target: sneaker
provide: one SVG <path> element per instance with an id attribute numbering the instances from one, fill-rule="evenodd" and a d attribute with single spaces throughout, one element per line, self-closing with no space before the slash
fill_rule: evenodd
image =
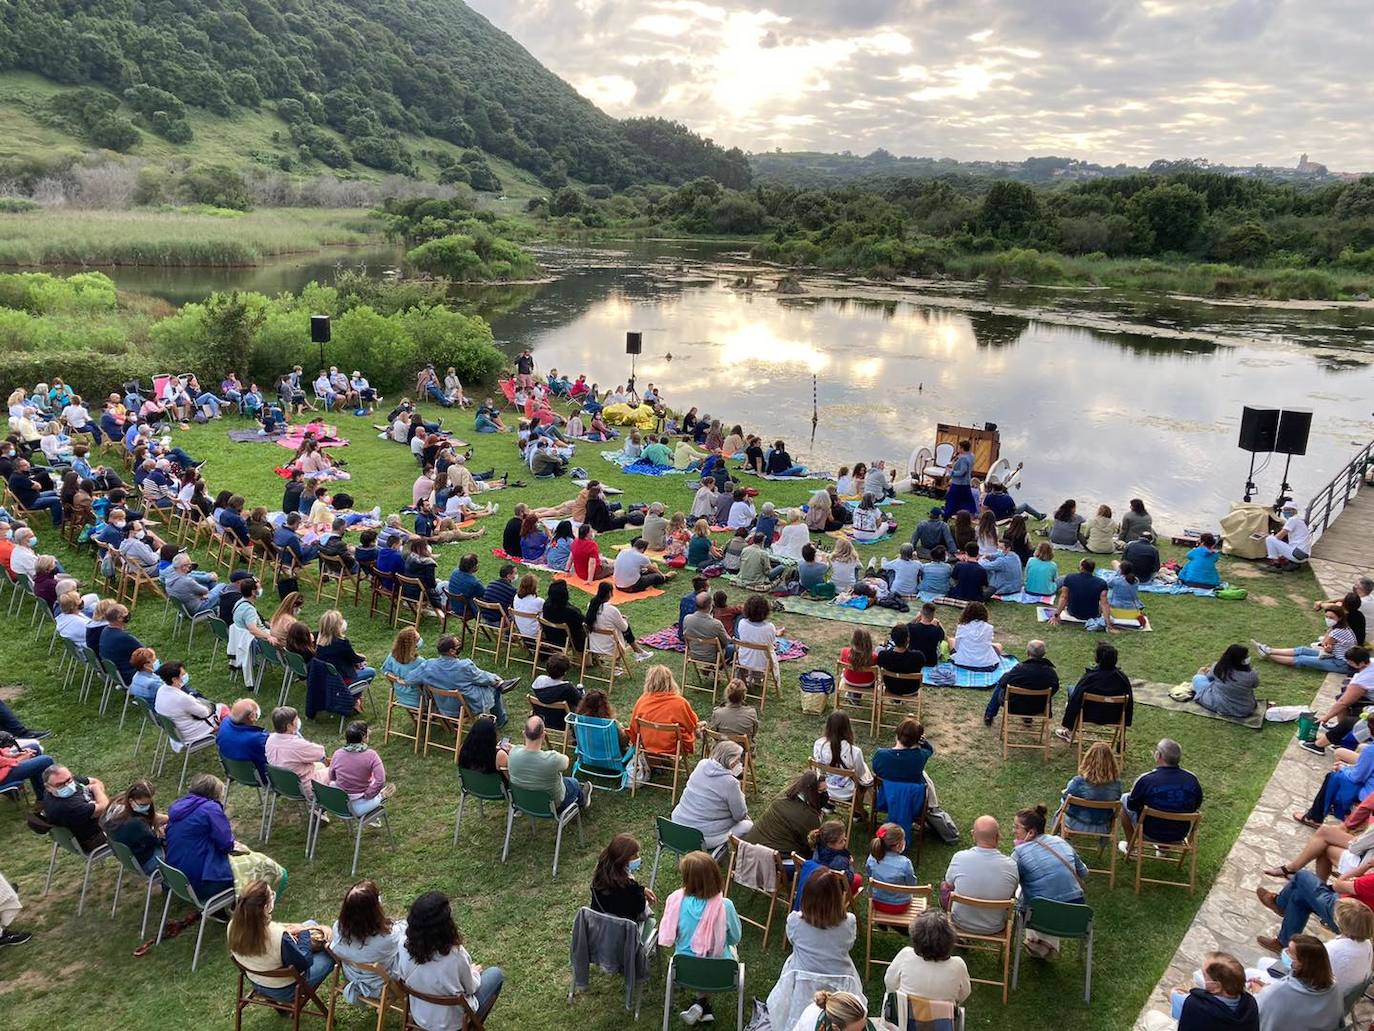
<path id="1" fill-rule="evenodd" d="M 638 662 L 651 661 L 656 657 L 654 653 L 650 651 L 641 649 L 635 652 L 634 656 Z"/>
<path id="2" fill-rule="evenodd" d="M 695 1003 L 686 1010 L 680 1012 L 680 1017 L 683 1023 L 692 1026 L 698 1023 L 702 1018 L 704 1011 L 699 1003 Z"/>
<path id="3" fill-rule="evenodd" d="M 373 520 L 378 520 L 381 518 L 381 506 L 377 505 L 370 510 L 369 514 Z"/>
<path id="4" fill-rule="evenodd" d="M 585 811 L 590 807 L 593 786 L 590 782 L 582 783 L 579 805 L 581 809 Z"/>
<path id="5" fill-rule="evenodd" d="M 1325 756 L 1325 748 L 1318 746 L 1315 742 L 1311 741 L 1300 740 L 1298 746 L 1314 754 L 1321 756 Z"/>
<path id="6" fill-rule="evenodd" d="M 0 947 L 25 944 L 32 939 L 32 933 L 28 932 L 19 932 L 7 931 L 0 934 Z"/>
<path id="7" fill-rule="evenodd" d="M 1065 743 L 1071 743 L 1072 737 L 1071 732 L 1062 726 L 1055 728 L 1053 732 L 1054 736 Z"/>
<path id="8" fill-rule="evenodd" d="M 1256 640 L 1252 639 L 1250 643 L 1261 656 L 1268 657 L 1272 649 L 1268 646 Z"/>
<path id="9" fill-rule="evenodd" d="M 1124 840 L 1117 840 L 1117 850 L 1124 856 L 1129 856 L 1129 843 Z"/>
<path id="10" fill-rule="evenodd" d="M 506 694 L 519 684 L 520 678 L 516 677 L 502 680 L 498 687 L 501 694 Z"/>

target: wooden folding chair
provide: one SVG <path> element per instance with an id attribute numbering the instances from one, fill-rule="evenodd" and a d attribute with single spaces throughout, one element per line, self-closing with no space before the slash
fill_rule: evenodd
<path id="1" fill-rule="evenodd" d="M 730 675 L 732 679 L 739 678 L 748 686 L 759 685 L 759 694 L 757 698 L 759 716 L 763 715 L 769 686 L 771 684 L 778 699 L 783 698 L 776 659 L 772 647 L 765 645 L 733 638 L 732 642 L 735 646 L 735 653 Z M 762 669 L 756 669 L 749 666 L 742 665 L 741 660 L 746 654 L 761 654 L 765 660 Z"/>
<path id="2" fill-rule="evenodd" d="M 570 668 L 580 663 L 581 657 L 577 653 L 570 627 L 565 623 L 548 621 L 542 614 L 538 617 L 539 631 L 535 638 L 534 657 L 536 667 L 548 657 L 555 654 L 561 654 L 568 658 Z M 563 643 L 557 643 L 548 636 L 550 632 L 563 635 Z"/>
<path id="3" fill-rule="evenodd" d="M 425 725 L 425 703 L 426 695 L 422 689 L 419 693 L 419 704 L 414 706 L 406 705 L 396 699 L 395 688 L 402 681 L 394 674 L 386 671 L 384 675 L 390 687 L 384 724 L 383 744 L 388 743 L 391 736 L 413 741 L 413 753 L 418 754 L 422 735 L 422 729 Z M 398 729 L 392 730 L 392 713 L 398 709 L 406 713 L 413 719 L 413 733 L 406 733 Z"/>
<path id="4" fill-rule="evenodd" d="M 970 976 L 970 982 L 1002 987 L 1002 1004 L 1007 1004 L 1009 994 L 1011 949 L 1015 934 L 1017 899 L 989 900 L 972 898 L 955 892 L 951 896 L 951 903 L 983 910 L 1005 910 L 1005 923 L 1001 933 L 986 933 L 970 931 L 960 928 L 956 921 L 953 926 L 956 933 L 956 947 L 995 953 L 1000 952 L 1002 956 L 1002 980 L 998 981 Z"/>
<path id="5" fill-rule="evenodd" d="M 1082 702 L 1074 729 L 1074 737 L 1077 747 L 1077 761 L 1081 765 L 1085 750 L 1098 741 L 1105 741 L 1110 745 L 1117 758 L 1119 766 L 1124 769 L 1127 738 L 1126 711 L 1126 695 L 1111 696 L 1089 693 L 1082 695 Z M 1084 711 L 1091 702 L 1118 706 L 1118 719 L 1112 723 L 1084 723 Z"/>
<path id="6" fill-rule="evenodd" d="M 869 891 L 867 903 L 866 958 L 864 972 L 865 979 L 870 975 L 873 964 L 888 966 L 890 961 L 872 959 L 873 930 L 891 930 L 907 934 L 916 916 L 930 908 L 932 896 L 932 885 L 901 885 L 870 879 L 867 884 Z M 909 896 L 908 909 L 902 913 L 890 913 L 876 908 L 873 895 L 874 889 Z"/>
<path id="7" fill-rule="evenodd" d="M 378 572 L 374 562 L 360 563 L 370 582 L 369 611 L 369 618 L 375 618 L 380 603 L 385 602 L 387 611 L 386 616 L 388 623 L 394 626 L 397 618 L 399 604 L 400 586 L 390 574 L 385 575 Z"/>
<path id="8" fill-rule="evenodd" d="M 338 609 L 341 604 L 341 597 L 346 584 L 351 581 L 354 587 L 354 605 L 358 604 L 361 598 L 362 570 L 350 571 L 347 560 L 342 556 L 321 554 L 319 558 L 319 580 L 316 587 L 316 600 L 320 601 L 328 583 L 333 583 L 334 588 L 332 608 Z"/>
<path id="9" fill-rule="evenodd" d="M 424 755 L 427 756 L 432 743 L 431 738 L 435 728 L 456 734 L 454 746 L 433 742 L 435 750 L 452 751 L 456 766 L 465 730 L 472 725 L 476 718 L 469 709 L 460 691 L 448 690 L 424 685 Z M 455 717 L 441 711 L 437 701 L 442 698 L 456 699 L 460 706 L 460 715 Z"/>
<path id="10" fill-rule="evenodd" d="M 606 692 L 609 698 L 613 692 L 617 677 L 624 675 L 624 665 L 628 659 L 628 654 L 618 634 L 608 631 L 589 629 L 586 646 L 583 652 L 580 679 L 584 682 L 592 681 L 607 684 Z M 603 658 L 609 658 L 609 672 L 604 676 L 595 675 L 589 671 L 600 669 L 600 663 Z M 599 641 L 603 643 L 609 642 L 609 652 L 599 652 L 594 645 Z"/>
<path id="11" fill-rule="evenodd" d="M 499 604 L 476 599 L 474 603 L 478 610 L 478 617 L 474 624 L 470 644 L 470 657 L 475 661 L 478 654 L 491 655 L 495 664 L 502 665 L 501 652 L 506 643 L 506 638 L 509 632 L 510 622 L 506 612 Z"/>
<path id="12" fill-rule="evenodd" d="M 403 994 L 403 1021 L 401 1031 L 427 1031 L 424 1027 L 415 1021 L 410 1011 L 410 1000 L 416 999 L 438 1006 L 456 1008 L 462 1011 L 457 1026 L 466 1031 L 486 1031 L 484 1023 L 465 995 L 435 995 L 419 991 L 409 986 L 402 980 L 396 980 L 395 983 Z"/>
<path id="13" fill-rule="evenodd" d="M 874 679 L 873 683 L 866 685 L 850 683 L 847 679 L 848 665 L 837 660 L 835 670 L 836 690 L 834 696 L 834 706 L 837 711 L 849 710 L 851 722 L 866 724 L 869 728 L 870 736 L 876 737 L 878 729 L 878 705 L 879 685 L 877 668 L 873 667 Z M 851 700 L 848 695 L 854 695 L 858 697 Z"/>
<path id="14" fill-rule="evenodd" d="M 1178 813 L 1156 809 L 1146 805 L 1135 824 L 1127 855 L 1135 861 L 1135 893 L 1139 896 L 1142 883 L 1184 887 L 1191 893 L 1195 891 L 1198 848 L 1198 833 L 1202 812 Z M 1187 835 L 1179 842 L 1163 842 L 1152 839 L 1144 833 L 1145 822 L 1151 818 L 1176 823 L 1188 823 Z M 1185 858 L 1189 864 L 1188 880 L 1182 881 L 1143 877 L 1144 861 L 1171 863 L 1181 872 Z"/>
<path id="15" fill-rule="evenodd" d="M 702 759 L 706 758 L 717 743 L 726 740 L 733 741 L 743 748 L 743 776 L 742 781 L 746 786 L 746 793 L 751 788 L 757 794 L 758 788 L 756 773 L 756 758 L 753 751 L 753 745 L 749 735 L 736 735 L 719 732 L 702 725 L 698 729 L 702 739 Z"/>
<path id="16" fill-rule="evenodd" d="M 1037 690 L 1008 685 L 1004 694 L 1001 712 L 1001 737 L 1004 761 L 1011 749 L 1040 750 L 1045 761 L 1049 759 L 1052 739 L 1051 729 L 1052 711 L 1052 690 L 1048 688 Z M 1035 708 L 1033 702 L 1038 700 L 1040 704 L 1040 715 L 1011 715 L 1013 699 L 1025 699 L 1028 710 Z M 1013 734 L 1020 735 L 1016 740 L 1011 739 Z"/>
<path id="17" fill-rule="evenodd" d="M 347 968 L 370 974 L 381 982 L 382 990 L 375 999 L 360 992 L 356 993 L 357 1001 L 378 1013 L 375 1031 L 383 1031 L 388 1012 L 401 1013 L 404 1020 L 405 1010 L 404 997 L 385 966 L 378 963 L 350 961 Z M 330 949 L 326 949 L 336 963 L 328 1005 L 327 1031 L 333 1031 L 336 1005 L 343 993 L 347 981 L 342 960 Z"/>
<path id="18" fill-rule="evenodd" d="M 641 784 L 632 784 L 631 794 L 634 798 L 637 786 L 669 790 L 671 800 L 675 804 L 677 800 L 678 785 L 685 755 L 683 749 L 681 729 L 677 723 L 660 723 L 639 719 L 635 724 L 639 734 L 639 752 L 644 758 L 650 770 L 672 770 L 672 784 L 655 783 L 651 780 L 646 780 Z M 674 742 L 674 749 L 670 752 L 652 751 L 644 745 L 644 733 L 647 729 L 651 735 L 671 735 Z"/>
<path id="19" fill-rule="evenodd" d="M 725 651 L 719 639 L 698 637 L 687 633 L 683 642 L 684 646 L 681 683 L 684 690 L 709 691 L 712 705 L 716 704 L 720 678 L 725 672 Z M 710 660 L 694 658 L 692 654 L 693 643 L 701 645 L 712 645 L 714 652 L 714 658 Z M 690 681 L 689 672 L 696 672 L 697 681 L 695 684 Z M 705 678 L 709 673 L 710 679 L 709 689 L 705 683 Z"/>
<path id="20" fill-rule="evenodd" d="M 392 620 L 393 627 L 413 626 L 418 632 L 425 612 L 430 608 L 424 585 L 418 578 L 410 577 L 399 573 L 391 574 L 397 585 L 397 601 Z M 400 611 L 407 609 L 414 615 L 401 618 Z"/>
<path id="21" fill-rule="evenodd" d="M 550 741 L 556 745 L 556 750 L 572 758 L 575 751 L 575 744 L 571 730 L 571 721 L 572 711 L 567 702 L 541 702 L 535 694 L 531 693 L 526 696 L 531 708 L 531 714 L 543 718 L 546 725 L 546 733 Z M 555 729 L 548 726 L 548 711 L 561 712 L 563 716 L 563 729 Z"/>
<path id="22" fill-rule="evenodd" d="M 848 801 L 832 798 L 836 816 L 845 809 L 846 836 L 852 833 L 855 816 L 856 802 L 860 794 L 860 787 L 856 772 L 842 767 L 829 766 L 813 758 L 808 760 L 808 768 L 827 780 L 831 777 L 850 781 L 852 788 L 852 793 Z"/>
<path id="23" fill-rule="evenodd" d="M 331 1011 L 319 997 L 315 988 L 310 986 L 301 972 L 294 967 L 288 966 L 266 971 L 249 971 L 231 953 L 230 958 L 238 973 L 238 982 L 235 1006 L 235 1031 L 241 1031 L 244 1010 L 249 1006 L 261 1006 L 277 1013 L 291 1018 L 293 1031 L 299 1031 L 302 1014 L 324 1018 L 328 1024 Z M 291 1002 L 285 1003 L 258 993 L 249 974 L 255 974 L 260 977 L 289 978 L 294 982 L 294 994 Z"/>
<path id="24" fill-rule="evenodd" d="M 509 667 L 512 662 L 527 664 L 531 667 L 531 677 L 538 671 L 538 655 L 537 651 L 542 630 L 542 625 L 532 637 L 521 632 L 513 613 L 509 618 L 507 637 L 507 649 L 506 666 Z M 522 655 L 518 660 L 514 656 L 514 650 L 517 645 L 522 648 Z"/>
<path id="25" fill-rule="evenodd" d="M 880 736 L 884 730 L 894 730 L 906 717 L 913 717 L 919 722 L 923 722 L 923 673 L 900 674 L 879 669 L 878 674 L 877 711 L 876 715 L 877 725 L 875 736 Z M 895 715 L 895 719 L 890 722 L 886 718 L 890 715 Z M 894 693 L 893 687 L 904 689 Z"/>
<path id="26" fill-rule="evenodd" d="M 775 885 L 771 894 L 737 880 L 737 861 L 740 848 L 744 842 L 735 835 L 729 835 L 729 861 L 727 869 L 725 896 L 729 899 L 731 886 L 736 885 L 741 889 L 767 899 L 767 915 L 762 922 L 738 912 L 738 902 L 736 902 L 737 914 L 742 921 L 763 931 L 762 948 L 767 949 L 776 910 L 780 901 L 785 915 L 790 907 L 792 878 L 787 872 L 781 856 L 776 850 L 770 849 L 775 867 Z M 763 849 L 767 847 L 750 845 L 753 849 Z"/>
<path id="27" fill-rule="evenodd" d="M 1075 838 L 1086 839 L 1094 842 L 1099 855 L 1106 852 L 1108 864 L 1105 868 L 1088 865 L 1089 873 L 1107 873 L 1109 877 L 1109 887 L 1114 888 L 1117 857 L 1117 827 L 1120 816 L 1120 799 L 1092 800 L 1070 794 L 1066 796 L 1057 816 L 1052 831 L 1072 844 Z M 1067 807 L 1073 805 L 1081 808 L 1110 812 L 1110 820 L 1107 830 L 1099 832 L 1074 830 L 1067 825 Z"/>

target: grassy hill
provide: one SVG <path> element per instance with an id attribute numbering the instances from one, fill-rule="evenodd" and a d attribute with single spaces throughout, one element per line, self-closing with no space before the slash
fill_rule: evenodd
<path id="1" fill-rule="evenodd" d="M 135 5 L 84 0 L 16 0 L 0 9 L 0 132 L 0 156 L 31 158 L 68 150 L 108 149 L 158 160 L 183 157 L 234 166 L 251 161 L 306 175 L 328 168 L 349 176 L 388 173 L 484 185 L 456 168 L 461 153 L 476 149 L 503 162 L 511 180 L 557 188 L 574 181 L 620 188 L 639 182 L 679 183 L 704 174 L 736 187 L 749 183 L 749 164 L 740 150 L 726 151 L 677 124 L 657 119 L 613 120 L 460 0 L 395 0 L 383 6 L 362 0 L 299 0 L 282 6 L 255 0 L 155 0 Z"/>

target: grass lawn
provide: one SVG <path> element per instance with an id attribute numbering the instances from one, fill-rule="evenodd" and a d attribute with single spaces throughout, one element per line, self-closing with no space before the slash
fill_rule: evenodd
<path id="1" fill-rule="evenodd" d="M 584 1029 L 627 1025 L 619 981 L 596 975 L 591 992 L 567 1008 L 569 935 L 574 912 L 584 902 L 596 855 L 615 832 L 633 831 L 653 857 L 654 817 L 670 812 L 663 791 L 642 791 L 637 799 L 598 792 L 585 824 L 585 846 L 569 831 L 558 881 L 550 883 L 551 834 L 518 828 L 508 864 L 499 863 L 502 814 L 468 810 L 462 844 L 451 846 L 457 787 L 451 759 L 414 757 L 403 740 L 382 747 L 379 727 L 374 739 L 400 792 L 390 808 L 395 844 L 376 831 L 365 839 L 360 874 L 380 881 L 388 910 L 400 915 L 419 892 L 440 888 L 455 897 L 455 915 L 477 962 L 502 965 L 508 978 L 493 1027 L 573 1019 Z M 199 972 L 188 974 L 193 942 L 184 934 L 136 960 L 139 892 L 125 892 L 118 915 L 109 917 L 115 870 L 108 863 L 97 869 L 83 917 L 75 916 L 80 869 L 71 857 L 61 858 L 53 893 L 40 899 L 49 849 L 25 827 L 18 808 L 0 803 L 0 869 L 18 887 L 26 907 L 18 926 L 36 932 L 32 944 L 0 954 L 0 1005 L 9 1026 L 186 1028 L 228 1026 L 235 984 L 219 925 L 210 926 Z M 995 989 L 976 985 L 969 1007 L 970 1028 L 1127 1028 L 1164 968 L 1292 731 L 1276 725 L 1257 733 L 1225 723 L 1137 706 L 1126 778 L 1143 773 L 1159 736 L 1176 737 L 1207 791 L 1197 894 L 1155 886 L 1137 899 L 1124 877 L 1109 891 L 1104 877 L 1091 877 L 1087 894 L 1098 915 L 1093 1006 L 1082 1004 L 1082 969 L 1074 945 L 1052 965 L 1029 959 L 1008 1008 Z M 1302 644 L 1317 635 L 1310 573 L 1273 577 L 1223 558 L 1222 574 L 1250 589 L 1246 601 L 1147 596 L 1154 633 L 1116 635 L 1124 669 L 1133 676 L 1176 684 L 1216 658 L 1227 644 L 1252 638 Z M 1012 813 L 1030 803 L 1055 804 L 1075 765 L 1070 751 L 1056 742 L 1049 762 L 1027 752 L 1004 761 L 980 718 L 985 692 L 929 688 L 925 704 L 927 731 L 937 750 L 929 769 L 965 838 L 975 816 L 991 812 L 1001 820 L 1008 849 Z M 148 771 L 149 747 L 133 756 L 136 730 L 63 693 L 51 661 L 25 624 L 12 620 L 0 638 L 0 688 L 30 725 L 53 728 L 47 749 L 76 772 L 100 776 L 114 792 Z M 776 621 L 812 647 L 807 659 L 784 664 L 784 700 L 769 703 L 760 742 L 760 794 L 750 800 L 754 815 L 803 766 L 824 719 L 799 713 L 797 674 L 832 665 L 850 626 L 783 615 Z M 351 840 L 337 827 L 326 827 L 313 864 L 303 857 L 304 820 L 282 806 L 268 851 L 290 868 L 290 883 L 277 908 L 280 919 L 332 922 L 347 885 Z M 287 456 L 277 445 L 228 443 L 223 422 L 177 434 L 177 444 L 202 459 L 211 490 L 232 486 L 255 504 L 278 507 L 283 483 L 271 470 Z M 340 418 L 357 506 L 393 511 L 409 501 L 415 466 L 402 446 L 377 440 L 366 418 Z M 1090 661 L 1098 636 L 1073 628 L 1038 627 L 1029 606 L 997 605 L 992 614 L 999 641 L 1016 654 L 1032 636 L 1044 636 L 1067 687 Z M 494 576 L 501 527 L 517 500 L 552 505 L 576 491 L 567 480 L 532 481 L 532 487 L 493 494 L 502 506 L 482 541 L 442 547 L 438 565 L 445 577 L 467 549 L 480 553 L 482 579 Z M 625 501 L 663 499 L 673 512 L 691 503 L 681 477 L 627 477 L 583 443 L 575 463 L 626 492 Z M 231 701 L 243 692 L 220 657 L 210 672 L 211 635 L 201 629 L 189 660 L 197 688 L 216 700 Z M 510 436 L 474 435 L 470 415 L 449 411 L 444 421 L 475 445 L 474 469 L 518 469 Z M 743 949 L 750 996 L 766 997 L 784 959 L 781 945 L 761 951 L 758 932 L 746 928 Z M 623 610 L 640 636 L 669 625 L 689 584 L 680 578 L 663 596 L 629 604 Z M 1265 666 L 1261 694 L 1284 704 L 1311 700 L 1319 675 Z M 165 659 L 185 656 L 185 641 L 173 645 L 158 602 L 144 601 L 130 627 Z M 351 640 L 379 666 L 394 635 L 382 621 L 368 621 L 365 608 L 349 610 Z M 231 815 L 245 843 L 255 844 L 259 806 L 240 789 L 231 800 Z M 917 872 L 922 883 L 938 883 L 953 849 L 928 842 Z M 927 507 L 918 499 L 898 509 L 900 537 L 863 552 L 893 554 Z M 761 501 L 800 504 L 815 485 L 764 482 Z M 90 559 L 71 555 L 45 525 L 41 537 L 79 575 L 90 576 Z M 613 704 L 627 715 L 642 681 L 642 667 L 617 686 Z M 337 721 L 327 718 L 305 728 L 306 736 L 335 748 Z M 661 977 L 647 991 L 642 1026 L 654 1026 L 662 1001 Z M 160 809 L 173 801 L 178 772 L 174 761 L 158 783 Z M 371 1027 L 371 1011 L 342 1008 L 341 1027 Z M 524 690 L 512 692 L 512 730 L 525 711 Z M 213 753 L 201 753 L 191 768 L 219 771 Z M 660 898 L 678 885 L 675 870 L 659 877 Z M 276 1029 L 278 1017 L 252 1014 L 248 1025 Z M 881 995 L 881 972 L 867 983 L 874 1010 Z M 439 627 L 425 626 L 425 653 L 432 655 Z M 889 957 L 902 942 L 886 935 L 877 952 Z M 278 686 L 269 676 L 263 702 L 269 712 Z M 851 843 L 858 860 L 868 851 L 865 835 Z M 970 960 L 974 975 L 993 966 L 981 957 Z M 311 601 L 306 614 L 313 624 L 324 606 Z M 692 692 L 699 713 L 708 714 L 705 696 Z M 719 1023 L 730 1024 L 730 1008 L 721 1003 Z M 603 551 L 630 533 L 604 537 Z M 1060 571 L 1079 558 L 1065 553 Z M 862 926 L 856 960 L 862 969 Z M 952 609 L 940 614 L 952 630 Z"/>

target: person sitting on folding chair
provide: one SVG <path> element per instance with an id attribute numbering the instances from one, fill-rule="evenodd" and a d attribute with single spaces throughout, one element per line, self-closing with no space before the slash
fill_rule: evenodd
<path id="1" fill-rule="evenodd" d="M 910 927 L 910 945 L 901 949 L 889 966 L 884 979 L 885 990 L 903 996 L 916 995 L 926 999 L 962 1004 L 972 992 L 966 964 L 962 957 L 952 955 L 956 940 L 956 932 L 950 919 L 940 910 L 928 910 L 916 916 Z"/>
<path id="2" fill-rule="evenodd" d="M 1109 743 L 1098 740 L 1084 754 L 1077 774 L 1070 780 L 1061 794 L 1061 812 L 1068 830 L 1082 833 L 1106 834 L 1111 826 L 1113 813 L 1106 810 L 1067 804 L 1067 797 L 1072 796 L 1092 801 L 1117 801 L 1121 796 L 1121 783 L 1116 755 Z"/>
<path id="3" fill-rule="evenodd" d="M 693 770 L 671 815 L 672 822 L 702 831 L 704 848 L 711 850 L 718 848 L 730 837 L 746 835 L 753 827 L 741 785 L 744 769 L 743 747 L 734 741 L 722 740 L 716 744 L 708 757 L 699 762 Z"/>
<path id="4" fill-rule="evenodd" d="M 626 832 L 615 835 L 599 857 L 591 885 L 591 906 L 595 911 L 641 923 L 654 918 L 650 907 L 658 902 L 652 891 L 639 883 L 634 875 L 642 865 L 641 847 L 637 839 Z"/>
<path id="5" fill-rule="evenodd" d="M 1198 812 L 1203 802 L 1203 790 L 1197 777 L 1189 771 L 1180 768 L 1182 749 L 1176 741 L 1166 738 L 1160 740 L 1154 752 L 1155 768 L 1138 778 L 1129 793 L 1121 795 L 1123 840 L 1118 842 L 1118 848 L 1125 854 L 1144 807 L 1170 812 L 1185 813 Z M 1189 824 L 1152 817 L 1145 826 L 1145 834 L 1151 841 L 1165 843 L 1181 842 L 1191 830 Z"/>
<path id="6" fill-rule="evenodd" d="M 299 972 L 311 990 L 317 988 L 334 969 L 336 961 L 323 947 L 329 943 L 329 934 L 312 921 L 301 923 L 284 923 L 272 919 L 277 895 L 266 881 L 255 880 L 246 885 L 239 897 L 228 927 L 228 947 L 233 958 L 248 971 L 254 993 L 277 1002 L 289 1004 L 296 1000 L 296 983 L 293 978 L 267 976 L 262 972 L 291 967 Z"/>
<path id="7" fill-rule="evenodd" d="M 1013 857 L 1016 862 L 1020 883 L 1020 901 L 1022 912 L 1027 912 L 1036 899 L 1044 898 L 1053 901 L 1077 904 L 1084 904 L 1083 880 L 1089 872 L 1071 844 L 1058 836 L 1045 833 L 1047 810 L 1042 804 L 1019 811 L 1015 816 Z M 1059 941 L 1056 937 L 1026 930 L 1025 945 L 1028 952 L 1040 958 L 1049 958 L 1058 953 Z"/>
<path id="8" fill-rule="evenodd" d="M 66 766 L 50 765 L 42 774 L 44 791 L 40 795 L 42 816 L 51 826 L 69 829 L 83 849 L 88 852 L 105 842 L 105 835 L 99 823 L 109 806 L 110 801 L 102 781 L 93 777 L 76 778 Z"/>
<path id="9" fill-rule="evenodd" d="M 1083 696 L 1088 693 L 1113 698 L 1123 698 L 1125 709 L 1124 725 L 1129 728 L 1133 721 L 1133 689 L 1130 679 L 1118 666 L 1119 654 L 1115 646 L 1101 640 L 1095 647 L 1095 665 L 1088 668 L 1070 692 L 1060 726 L 1053 731 L 1056 737 L 1066 742 L 1071 742 L 1080 711 L 1085 723 L 1112 725 L 1118 723 L 1120 703 L 1096 702 L 1084 704 Z"/>
<path id="10" fill-rule="evenodd" d="M 591 796 L 591 783 L 583 784 L 564 774 L 569 764 L 568 756 L 561 752 L 546 749 L 546 729 L 543 719 L 538 716 L 530 716 L 524 724 L 524 746 L 511 750 L 508 760 L 508 771 L 511 784 L 517 787 L 547 793 L 560 813 L 576 803 L 585 811 L 589 807 Z"/>
<path id="11" fill-rule="evenodd" d="M 725 888 L 724 877 L 716 860 L 704 851 L 693 851 L 682 857 L 679 867 L 683 886 L 671 894 L 665 903 L 658 941 L 661 947 L 673 947 L 675 954 L 701 957 L 733 957 L 742 935 L 742 926 L 733 902 L 724 896 Z M 700 995 L 679 1015 L 688 1026 L 713 1018 L 709 995 Z"/>
<path id="12" fill-rule="evenodd" d="M 500 967 L 484 967 L 473 962 L 453 918 L 449 898 L 441 892 L 433 891 L 421 895 L 412 903 L 407 917 L 404 943 L 398 955 L 396 971 L 407 987 L 434 996 L 463 996 L 479 1019 L 485 1020 L 498 999 L 505 978 Z M 454 1031 L 465 1024 L 460 1008 L 413 998 L 409 1004 L 410 1019 L 420 1028 L 430 1031 Z"/>
<path id="13" fill-rule="evenodd" d="M 383 990 L 383 980 L 375 973 L 355 967 L 355 962 L 377 965 L 389 974 L 394 974 L 399 952 L 403 942 L 405 926 L 404 920 L 393 921 L 382 908 L 380 892 L 375 881 L 365 879 L 353 885 L 345 895 L 338 917 L 331 930 L 331 950 L 340 961 L 343 978 L 343 997 L 346 1002 L 356 1005 L 364 999 L 379 999 Z"/>

